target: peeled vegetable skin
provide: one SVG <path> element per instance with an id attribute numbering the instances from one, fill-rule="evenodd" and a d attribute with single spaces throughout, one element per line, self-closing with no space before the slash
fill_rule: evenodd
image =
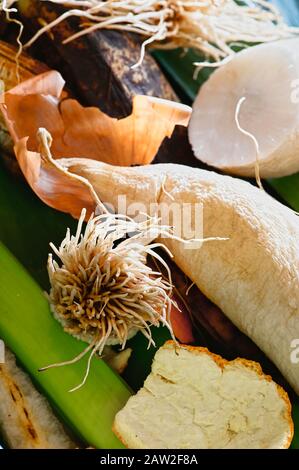
<path id="1" fill-rule="evenodd" d="M 229 240 L 205 242 L 199 250 L 186 249 L 184 243 L 168 239 L 163 240 L 173 253 L 175 262 L 209 299 L 216 304 L 237 327 L 254 341 L 278 367 L 297 393 L 299 393 L 299 365 L 291 362 L 291 342 L 299 336 L 299 218 L 289 209 L 278 202 L 261 190 L 244 181 L 202 170 L 177 165 L 165 164 L 133 168 L 121 168 L 82 159 L 63 159 L 55 161 L 70 172 L 83 176 L 89 180 L 102 201 L 117 205 L 117 195 L 126 195 L 128 205 L 136 202 L 143 202 L 148 208 L 150 203 L 199 203 L 203 204 L 203 237 L 227 237 Z"/>
<path id="2" fill-rule="evenodd" d="M 213 449 L 281 449 L 289 447 L 293 433 L 293 425 L 290 412 L 291 408 L 288 397 L 284 390 L 273 382 L 269 376 L 264 375 L 259 365 L 255 362 L 239 359 L 229 362 L 203 348 L 184 346 L 180 347 L 168 341 L 155 355 L 151 373 L 147 378 L 142 389 L 135 396 L 131 397 L 125 406 L 116 416 L 113 428 L 115 433 L 128 448 Z"/>

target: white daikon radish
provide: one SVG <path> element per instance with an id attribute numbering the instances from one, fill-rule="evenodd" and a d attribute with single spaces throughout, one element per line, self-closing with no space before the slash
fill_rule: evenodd
<path id="1" fill-rule="evenodd" d="M 195 101 L 189 128 L 189 138 L 196 157 L 206 163 L 229 173 L 254 177 L 257 158 L 261 177 L 278 177 L 294 173 L 299 170 L 299 38 L 255 46 L 239 53 L 228 63 L 217 70 L 202 87 Z M 241 132 L 237 125 L 238 120 L 241 128 L 253 135 L 257 142 L 252 137 Z M 238 103 L 244 98 L 238 112 Z"/>

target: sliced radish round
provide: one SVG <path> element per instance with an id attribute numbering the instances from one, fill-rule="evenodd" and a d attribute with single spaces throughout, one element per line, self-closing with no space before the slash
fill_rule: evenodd
<path id="1" fill-rule="evenodd" d="M 197 158 L 210 165 L 231 173 L 247 176 L 254 176 L 257 156 L 257 149 L 253 139 L 239 130 L 236 121 L 236 112 L 239 101 L 244 97 L 237 117 L 242 128 L 254 136 L 258 144 L 259 150 L 258 157 L 261 177 L 270 177 L 287 175 L 299 171 L 299 39 L 295 38 L 256 46 L 246 49 L 239 53 L 228 63 L 215 71 L 201 89 L 194 103 L 189 129 L 189 139 Z"/>

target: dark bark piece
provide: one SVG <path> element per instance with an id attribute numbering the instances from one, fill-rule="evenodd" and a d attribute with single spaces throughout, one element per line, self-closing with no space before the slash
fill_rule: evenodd
<path id="1" fill-rule="evenodd" d="M 167 99 L 177 100 L 176 96 L 151 54 L 146 53 L 142 65 L 134 71 L 131 67 L 139 60 L 142 38 L 134 34 L 109 30 L 101 30 L 82 37 L 64 46 L 63 40 L 80 30 L 81 19 L 75 18 L 69 18 L 58 25 L 47 34 L 43 35 L 31 48 L 33 55 L 43 60 L 50 66 L 60 71 L 83 105 L 96 106 L 111 116 L 119 118 L 129 115 L 132 109 L 132 97 L 137 94 L 143 94 L 160 97 Z M 19 3 L 27 28 L 31 29 L 32 33 L 40 29 L 42 21 L 48 23 L 56 18 L 64 10 L 59 6 L 48 2 L 32 1 L 19 1 Z"/>
<path id="2" fill-rule="evenodd" d="M 0 37 L 3 37 L 4 33 L 5 34 L 7 26 L 5 20 L 5 15 L 2 11 L 0 14 Z"/>

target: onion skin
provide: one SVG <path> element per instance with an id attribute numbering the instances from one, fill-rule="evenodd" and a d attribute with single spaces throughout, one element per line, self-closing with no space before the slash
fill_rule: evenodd
<path id="1" fill-rule="evenodd" d="M 195 339 L 192 330 L 192 325 L 191 320 L 186 310 L 183 305 L 182 306 L 177 298 L 176 300 L 179 305 L 179 308 L 173 305 L 171 309 L 170 318 L 171 325 L 175 336 L 181 343 L 186 344 L 194 343 Z"/>
<path id="2" fill-rule="evenodd" d="M 15 58 L 18 51 L 16 47 L 3 41 L 0 41 L 0 80 L 2 80 L 4 84 L 5 92 L 17 86 L 18 82 L 17 69 L 15 61 Z M 18 177 L 22 176 L 20 169 L 13 155 L 13 143 L 6 126 L 2 113 L 0 113 L 0 146 L 3 160 L 6 166 L 12 174 Z M 22 53 L 19 58 L 18 74 L 22 82 L 48 70 L 47 66 L 41 62 L 34 59 L 25 53 Z"/>
<path id="3" fill-rule="evenodd" d="M 276 41 L 247 48 L 237 53 L 233 59 L 215 71 L 202 86 L 193 104 L 193 109 L 188 130 L 189 137 L 194 153 L 198 159 L 216 168 L 220 171 L 234 175 L 246 177 L 258 177 L 258 172 L 261 178 L 277 178 L 293 174 L 299 171 L 299 130 L 297 89 L 296 84 L 299 71 L 299 63 L 297 51 L 299 46 L 299 38 Z"/>

